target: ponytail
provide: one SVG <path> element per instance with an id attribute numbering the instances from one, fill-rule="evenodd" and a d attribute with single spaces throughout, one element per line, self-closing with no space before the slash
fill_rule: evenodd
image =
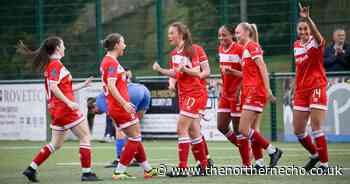
<path id="1" fill-rule="evenodd" d="M 55 53 L 56 49 L 61 45 L 62 39 L 58 37 L 50 37 L 45 40 L 44 41 L 38 49 L 34 50 L 34 51 L 30 49 L 21 41 L 19 41 L 16 47 L 16 51 L 27 59 L 31 61 L 26 65 L 28 66 L 32 69 L 36 71 L 41 71 L 48 64 L 50 60 L 50 56 Z"/>
<path id="2" fill-rule="evenodd" d="M 254 24 L 251 24 L 247 22 L 243 22 L 241 23 L 237 26 L 241 26 L 245 31 L 249 31 L 249 35 L 250 39 L 251 39 L 255 42 L 259 44 L 259 36 L 256 24 L 252 23 Z"/>
<path id="3" fill-rule="evenodd" d="M 255 42 L 259 44 L 259 36 L 256 24 L 250 24 L 250 30 L 251 28 L 250 35 L 251 39 Z"/>
<path id="4" fill-rule="evenodd" d="M 103 40 L 102 41 L 102 45 L 106 52 L 109 51 L 113 51 L 115 49 L 115 45 L 120 42 L 120 40 L 122 37 L 122 35 L 118 33 L 112 33 L 108 35 L 107 35 L 105 39 Z"/>

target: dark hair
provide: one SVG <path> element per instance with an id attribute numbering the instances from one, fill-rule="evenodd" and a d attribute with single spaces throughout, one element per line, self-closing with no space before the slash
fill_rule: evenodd
<path id="1" fill-rule="evenodd" d="M 235 33 L 235 27 L 227 24 L 225 24 L 221 26 L 220 29 L 223 28 L 227 30 L 231 35 L 234 35 Z"/>
<path id="2" fill-rule="evenodd" d="M 298 20 L 298 24 L 302 22 L 303 22 L 307 23 L 307 19 L 302 17 L 301 16 Z"/>
<path id="3" fill-rule="evenodd" d="M 51 36 L 53 37 L 49 37 L 43 41 L 41 45 L 38 49 L 34 51 L 30 49 L 21 41 L 20 40 L 16 47 L 17 48 L 17 52 L 19 53 L 30 60 L 32 61 L 29 64 L 33 69 L 38 70 L 36 71 L 41 70 L 48 64 L 50 60 L 50 56 L 55 53 L 57 47 L 59 47 L 62 41 L 62 38 L 55 36 Z"/>
<path id="4" fill-rule="evenodd" d="M 219 29 L 223 29 L 222 28 L 228 31 L 233 37 L 232 36 L 233 41 L 237 41 L 235 35 L 234 37 L 235 33 L 235 27 L 231 25 L 227 24 L 222 25 Z"/>
<path id="5" fill-rule="evenodd" d="M 194 54 L 194 50 L 192 46 L 192 39 L 191 34 L 189 29 L 184 23 L 180 22 L 175 22 L 171 24 L 170 27 L 174 27 L 177 28 L 178 32 L 181 34 L 182 34 L 184 42 L 184 51 L 186 56 L 192 57 Z"/>
<path id="6" fill-rule="evenodd" d="M 119 43 L 122 36 L 121 34 L 117 33 L 110 33 L 112 34 L 107 35 L 105 39 L 102 42 L 103 47 L 106 51 L 110 51 L 114 50 L 116 44 Z"/>
<path id="7" fill-rule="evenodd" d="M 237 26 L 241 26 L 244 30 L 249 31 L 249 36 L 254 42 L 259 43 L 259 36 L 256 24 L 253 23 L 251 24 L 247 22 L 243 22 L 241 23 Z"/>
<path id="8" fill-rule="evenodd" d="M 88 106 L 87 119 L 88 123 L 90 132 L 92 132 L 93 124 L 94 124 L 94 120 L 96 113 L 92 111 L 95 106 L 96 98 L 92 97 L 89 97 L 87 100 L 87 108 Z"/>
<path id="9" fill-rule="evenodd" d="M 87 104 L 88 112 L 91 112 L 94 107 L 95 107 L 96 100 L 97 99 L 93 97 L 89 97 L 87 100 Z"/>

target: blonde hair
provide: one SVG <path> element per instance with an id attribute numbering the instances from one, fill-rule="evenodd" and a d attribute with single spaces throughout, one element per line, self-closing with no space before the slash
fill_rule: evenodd
<path id="1" fill-rule="evenodd" d="M 251 24 L 247 22 L 243 22 L 241 23 L 237 26 L 241 26 L 245 31 L 249 31 L 249 36 L 254 42 L 259 43 L 259 36 L 258 32 L 257 25 L 253 23 Z"/>

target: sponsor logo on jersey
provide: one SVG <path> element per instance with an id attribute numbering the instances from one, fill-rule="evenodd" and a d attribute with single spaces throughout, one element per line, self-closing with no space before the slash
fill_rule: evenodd
<path id="1" fill-rule="evenodd" d="M 183 64 L 181 65 L 190 66 L 188 67 L 192 68 L 192 63 L 188 57 L 183 56 L 179 55 L 174 55 L 176 56 L 172 56 L 172 60 L 174 64 L 178 65 Z"/>
<path id="2" fill-rule="evenodd" d="M 219 55 L 220 59 L 220 62 L 240 63 L 241 61 L 240 57 L 238 56 L 240 55 L 234 54 L 224 54 L 220 53 Z"/>

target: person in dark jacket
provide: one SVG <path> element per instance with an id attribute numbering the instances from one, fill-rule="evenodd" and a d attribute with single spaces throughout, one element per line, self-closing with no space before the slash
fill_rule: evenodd
<path id="1" fill-rule="evenodd" d="M 327 72 L 332 71 L 350 71 L 350 46 L 349 44 L 345 42 L 346 36 L 345 30 L 343 29 L 337 28 L 333 33 L 333 40 L 332 44 L 328 46 L 325 50 L 324 57 L 324 65 Z"/>

